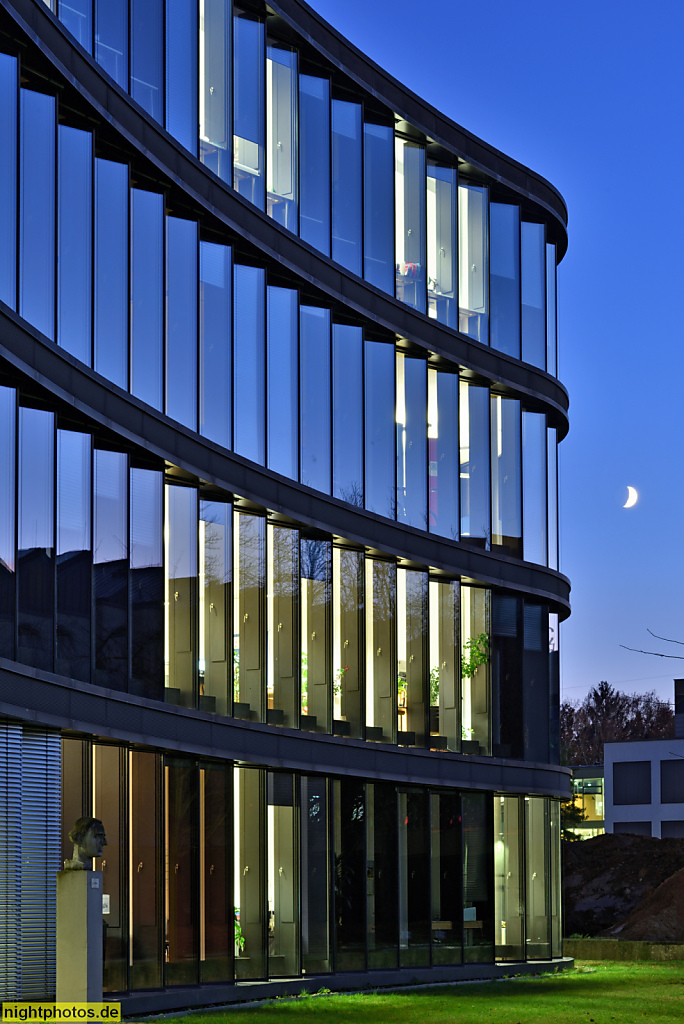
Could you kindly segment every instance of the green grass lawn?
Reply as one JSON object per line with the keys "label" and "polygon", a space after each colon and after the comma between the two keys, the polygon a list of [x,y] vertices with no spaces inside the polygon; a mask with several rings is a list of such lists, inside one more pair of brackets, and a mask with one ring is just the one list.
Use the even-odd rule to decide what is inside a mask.
{"label": "green grass lawn", "polygon": [[334,1024],[347,1021],[353,1024],[514,1024],[659,1024],[684,1021],[684,964],[581,961],[576,969],[553,975],[496,982],[464,984],[399,993],[308,996],[240,1009],[189,1015],[182,1018],[182,1024],[245,1024],[258,1017],[259,1024]]}

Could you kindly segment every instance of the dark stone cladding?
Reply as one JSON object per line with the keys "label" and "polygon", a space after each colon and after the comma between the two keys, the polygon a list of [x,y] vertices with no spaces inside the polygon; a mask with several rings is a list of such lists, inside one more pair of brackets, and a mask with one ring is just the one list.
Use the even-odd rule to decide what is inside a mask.
{"label": "dark stone cladding", "polygon": [[[416,311],[345,270],[284,229],[237,194],[207,170],[102,72],[96,63],[73,41],[47,7],[32,0],[0,0],[15,24],[41,52],[52,66],[120,137],[151,162],[163,178],[173,183],[202,208],[260,253],[318,291],[322,297],[342,304],[359,316],[478,377],[494,382],[500,392],[527,398],[535,408],[545,409],[561,440],[567,432],[568,393],[561,383],[549,374],[461,335]],[[433,135],[444,135],[445,143],[454,153],[470,146],[469,158],[482,165],[489,176],[505,182],[508,168],[511,187],[547,210],[554,195],[558,209],[551,212],[562,221],[565,209],[559,195],[543,180],[452,124],[405,91],[346,44],[307,9],[293,2],[281,5],[288,16],[296,9],[298,19],[308,23],[314,44],[314,22],[331,47],[336,38],[338,47],[365,73],[381,78],[389,93],[386,103],[401,100],[410,116],[433,123]]]}
{"label": "dark stone cladding", "polygon": [[50,341],[0,302],[0,354],[10,365],[65,404],[102,427],[200,479],[282,515],[365,547],[439,570],[548,601],[564,619],[569,613],[569,579],[556,571],[495,552],[487,552],[394,522],[362,509],[358,509],[243,459],[184,427],[115,386]]}
{"label": "dark stone cladding", "polygon": [[418,784],[476,790],[518,793],[524,792],[567,798],[570,793],[570,768],[489,757],[436,752],[309,733],[232,719],[197,711],[192,711],[71,680],[0,658],[0,716],[147,746],[212,758],[220,758],[297,771],[390,780],[402,784]]}

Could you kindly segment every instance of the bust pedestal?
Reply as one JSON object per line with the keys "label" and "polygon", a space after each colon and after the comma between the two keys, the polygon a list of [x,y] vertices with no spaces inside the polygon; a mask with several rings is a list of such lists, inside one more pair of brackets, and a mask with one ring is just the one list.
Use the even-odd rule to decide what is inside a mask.
{"label": "bust pedestal", "polygon": [[57,873],[56,986],[56,999],[60,1002],[102,1002],[103,974],[103,943],[102,906],[103,876],[101,871],[83,870],[65,870]]}

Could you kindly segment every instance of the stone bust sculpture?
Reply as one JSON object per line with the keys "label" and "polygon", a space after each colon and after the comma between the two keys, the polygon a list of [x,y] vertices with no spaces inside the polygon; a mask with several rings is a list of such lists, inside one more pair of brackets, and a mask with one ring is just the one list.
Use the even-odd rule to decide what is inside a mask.
{"label": "stone bust sculpture", "polygon": [[92,870],[92,858],[102,856],[103,849],[107,844],[105,831],[101,820],[87,815],[78,819],[68,834],[68,838],[74,843],[73,859],[64,861],[64,870]]}

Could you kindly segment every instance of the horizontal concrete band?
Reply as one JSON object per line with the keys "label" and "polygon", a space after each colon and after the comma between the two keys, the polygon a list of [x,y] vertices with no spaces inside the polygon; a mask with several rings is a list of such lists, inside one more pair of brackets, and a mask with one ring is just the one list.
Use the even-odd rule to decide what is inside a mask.
{"label": "horizontal concrete band", "polygon": [[486,584],[547,601],[564,619],[569,613],[569,580],[560,573],[494,552],[488,552],[417,530],[330,498],[226,451],[129,395],[52,343],[0,302],[0,356],[22,373],[89,420],[207,482],[304,524],[378,551]]}
{"label": "horizontal concrete band", "polygon": [[570,793],[570,769],[558,766],[399,747],[253,723],[186,709],[71,680],[0,658],[0,716],[171,751],[309,773],[319,773],[461,789],[533,794],[567,798]]}
{"label": "horizontal concrete band", "polygon": [[567,433],[568,394],[562,384],[550,374],[497,351],[441,325],[348,272],[281,227],[213,175],[143,111],[125,92],[110,82],[96,63],[72,43],[61,26],[44,5],[29,0],[3,0],[3,5],[15,23],[38,48],[51,65],[126,144],[150,161],[165,181],[171,182],[248,245],[254,258],[272,260],[315,290],[323,300],[337,301],[353,313],[477,376],[498,383],[502,392],[526,398],[531,406],[547,411],[550,425],[557,427],[560,441]]}

